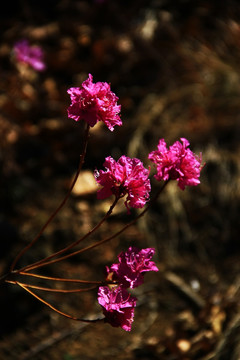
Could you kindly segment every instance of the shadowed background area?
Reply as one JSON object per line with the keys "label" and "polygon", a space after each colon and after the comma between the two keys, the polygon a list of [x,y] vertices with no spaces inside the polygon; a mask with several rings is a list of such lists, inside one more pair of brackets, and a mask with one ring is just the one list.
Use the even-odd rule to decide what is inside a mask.
{"label": "shadowed background area", "polygon": [[[96,200],[96,187],[91,175],[95,168],[101,168],[105,157],[110,155],[117,159],[123,154],[141,159],[146,167],[150,165],[147,157],[149,152],[155,149],[160,138],[164,138],[169,146],[182,136],[188,139],[194,152],[202,152],[206,165],[202,172],[200,186],[181,191],[174,183],[170,183],[158,201],[141,221],[110,243],[89,252],[42,270],[45,275],[95,280],[103,280],[105,266],[115,262],[119,252],[132,245],[157,248],[155,259],[160,271],[146,276],[145,284],[135,294],[139,299],[131,334],[102,323],[88,325],[68,320],[46,308],[22,289],[9,284],[1,285],[0,292],[1,321],[0,328],[0,358],[9,359],[64,360],[113,359],[218,359],[238,360],[240,355],[239,264],[240,130],[240,7],[237,1],[183,1],[159,0],[114,1],[107,0],[34,2],[25,0],[6,4],[0,15],[0,267],[0,274],[5,273],[16,255],[38,232],[52,211],[58,206],[70,185],[78,164],[83,138],[83,125],[67,118],[67,111],[70,101],[67,89],[81,84],[91,72],[94,81],[109,82],[122,107],[123,127],[116,127],[112,134],[104,125],[98,124],[91,132],[84,170],[67,204],[50,225],[34,247],[21,258],[19,265],[24,266],[48,255],[75,240],[97,223],[109,206],[111,202]],[[98,317],[100,311],[95,290],[85,294],[44,294],[45,298],[64,311],[80,317],[87,316]],[[24,71],[15,61],[12,50],[15,42],[24,38],[41,47],[45,53],[46,71],[39,73],[30,68]],[[113,216],[102,226],[97,235],[85,243],[104,238],[132,219],[137,212],[127,215],[124,206],[119,206]],[[152,188],[153,194],[159,185],[153,179]]]}

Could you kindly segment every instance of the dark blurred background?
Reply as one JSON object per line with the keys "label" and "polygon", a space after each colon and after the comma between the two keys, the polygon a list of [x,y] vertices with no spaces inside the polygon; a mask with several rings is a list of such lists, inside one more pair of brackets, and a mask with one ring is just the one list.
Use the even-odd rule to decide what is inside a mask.
{"label": "dark blurred background", "polygon": [[[123,126],[112,133],[100,124],[92,129],[83,174],[67,204],[50,225],[39,241],[19,262],[19,266],[31,263],[75,240],[97,222],[109,205],[109,201],[99,202],[96,198],[96,188],[92,183],[92,173],[95,168],[101,168],[105,157],[109,155],[117,158],[124,154],[139,158],[148,166],[147,154],[156,148],[159,139],[164,138],[169,146],[181,137],[189,139],[193,152],[201,152],[206,165],[202,172],[200,186],[182,191],[172,182],[148,215],[124,235],[103,247],[45,270],[45,274],[56,276],[103,279],[104,266],[112,263],[120,251],[133,244],[144,247],[153,246],[157,249],[156,258],[160,271],[152,276],[140,292],[142,304],[137,308],[133,330],[130,334],[103,324],[91,325],[85,328],[53,313],[21,289],[9,284],[2,285],[0,291],[1,325],[0,357],[6,359],[110,359],[114,356],[118,359],[239,359],[239,273],[240,145],[240,4],[236,1],[107,0],[69,1],[23,1],[7,2],[0,14],[0,247],[0,272],[5,273],[16,255],[36,234],[66,193],[77,168],[82,144],[83,125],[67,118],[67,108],[70,103],[67,88],[81,85],[91,72],[95,81],[109,81],[121,104]],[[14,60],[13,49],[15,42],[25,37],[31,44],[41,46],[45,54],[46,70],[40,74],[30,68],[25,70]],[[83,316],[97,312],[96,291],[83,296],[44,295],[58,307],[63,306],[65,311]],[[119,207],[114,215],[100,230],[97,240],[117,230],[129,220],[123,207]],[[152,188],[154,193],[158,185],[153,179]]]}

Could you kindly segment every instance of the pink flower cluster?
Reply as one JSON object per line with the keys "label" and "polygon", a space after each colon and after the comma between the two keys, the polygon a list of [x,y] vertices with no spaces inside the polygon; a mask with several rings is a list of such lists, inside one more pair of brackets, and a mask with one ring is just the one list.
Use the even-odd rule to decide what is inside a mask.
{"label": "pink flower cluster", "polygon": [[95,170],[95,176],[97,183],[103,186],[103,188],[99,190],[97,195],[99,199],[104,199],[114,194],[118,198],[128,195],[125,202],[125,204],[129,212],[129,206],[135,208],[142,208],[149,199],[149,193],[151,189],[150,180],[148,179],[149,171],[145,168],[140,160],[136,158],[130,158],[126,156],[121,156],[117,162],[110,156],[105,159],[104,165],[107,171],[100,170],[100,171]]}
{"label": "pink flower cluster", "polygon": [[151,260],[155,252],[154,248],[148,248],[140,250],[134,247],[130,247],[127,252],[122,252],[118,255],[119,263],[115,264],[112,264],[110,268],[107,267],[108,276],[111,274],[112,279],[116,280],[117,282],[122,284],[126,288],[133,288],[137,287],[143,283],[144,279],[144,273],[151,271],[158,271],[158,269],[154,262]]}
{"label": "pink flower cluster", "polygon": [[45,63],[44,62],[44,54],[42,49],[38,46],[30,46],[28,40],[24,39],[19,41],[14,45],[14,53],[17,61],[20,62],[30,65],[33,68],[38,71],[43,71],[46,67]]}
{"label": "pink flower cluster", "polygon": [[[152,258],[155,252],[154,248],[138,249],[132,246],[125,252],[121,252],[118,256],[119,261],[106,268],[106,281],[110,283],[109,286],[100,286],[98,293],[98,301],[102,308],[106,321],[115,327],[120,327],[127,331],[131,331],[137,299],[128,292],[128,288],[132,289],[142,285],[145,273],[151,271],[159,271]],[[126,196],[125,205],[129,214],[129,208],[142,208],[149,199],[151,188],[149,177],[150,169],[146,169],[140,160],[123,155],[116,161],[110,156],[106,158],[104,164],[105,170],[95,170],[94,176],[98,184],[102,186],[96,195],[100,199],[104,199],[114,194],[116,201]],[[90,73],[88,79],[83,82],[80,88],[73,87],[67,90],[71,100],[71,104],[68,109],[68,116],[76,121],[83,120],[92,128],[98,121],[103,121],[112,132],[115,125],[123,125],[119,115],[121,106],[117,104],[118,97],[110,90],[110,85],[104,82],[93,83],[93,78]],[[191,144],[185,138],[181,138],[181,142],[177,141],[168,149],[164,139],[160,139],[157,149],[149,154],[149,159],[155,164],[157,171],[155,177],[158,181],[177,180],[179,186],[183,191],[186,186],[193,186],[200,183],[199,179],[201,168],[201,156],[197,156],[187,147]]]}
{"label": "pink flower cluster", "polygon": [[149,154],[149,158],[156,166],[157,170],[157,174],[154,176],[158,181],[171,179],[173,180],[177,180],[179,186],[183,191],[186,186],[197,186],[200,182],[199,178],[200,176],[200,172],[202,168],[201,163],[201,153],[199,157],[193,153],[188,147],[191,144],[185,138],[181,138],[182,144],[178,140],[171,146],[167,149],[166,143],[164,139],[160,139],[157,149]]}
{"label": "pink flower cluster", "polygon": [[117,104],[118,97],[110,90],[110,86],[107,82],[102,82],[92,83],[93,77],[90,73],[88,79],[83,82],[81,87],[72,87],[67,91],[70,96],[72,104],[68,108],[68,117],[74,119],[75,121],[84,120],[92,127],[99,121],[103,121],[112,132],[115,125],[123,125],[119,115],[121,108],[121,106]]}
{"label": "pink flower cluster", "polygon": [[111,289],[107,286],[99,287],[98,298],[98,303],[102,306],[103,312],[105,316],[105,321],[109,323],[114,327],[121,327],[126,331],[130,331],[131,327],[134,317],[134,308],[136,304],[137,299],[129,294],[127,290],[120,286],[119,287],[115,287]]}
{"label": "pink flower cluster", "polygon": [[144,280],[144,273],[151,271],[158,271],[156,264],[151,260],[155,252],[154,248],[148,248],[140,250],[135,247],[131,247],[125,252],[121,252],[118,257],[119,263],[110,265],[112,267],[106,267],[108,281],[115,281],[119,284],[111,288],[104,286],[99,288],[98,297],[98,302],[102,307],[105,317],[105,321],[116,327],[122,327],[125,331],[130,331],[134,316],[134,309],[137,299],[131,296],[126,289],[129,288],[134,288],[142,284]]}

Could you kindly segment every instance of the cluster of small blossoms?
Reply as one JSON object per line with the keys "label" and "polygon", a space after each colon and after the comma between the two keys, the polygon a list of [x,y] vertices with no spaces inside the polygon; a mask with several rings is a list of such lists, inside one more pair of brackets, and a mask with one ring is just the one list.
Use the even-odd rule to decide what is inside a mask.
{"label": "cluster of small blossoms", "polygon": [[154,248],[148,248],[139,250],[135,247],[131,247],[125,252],[121,252],[118,256],[119,263],[113,264],[109,267],[106,267],[107,277],[107,281],[114,281],[118,284],[115,286],[103,286],[99,288],[98,297],[98,302],[102,307],[105,317],[105,321],[116,327],[120,327],[127,331],[130,331],[134,317],[134,309],[136,305],[137,298],[128,293],[127,288],[135,288],[142,284],[144,280],[144,273],[151,271],[158,271],[156,264],[151,260],[155,252]]}
{"label": "cluster of small blossoms", "polygon": [[148,178],[149,174],[149,170],[145,168],[140,160],[136,158],[130,158],[122,155],[117,162],[110,156],[106,158],[104,164],[106,171],[101,170],[99,171],[95,171],[96,182],[104,187],[98,191],[97,195],[98,199],[104,199],[114,194],[117,199],[127,195],[125,205],[129,213],[129,206],[135,208],[142,208],[149,198],[149,193],[151,189],[150,181]]}
{"label": "cluster of small blossoms", "polygon": [[184,190],[186,186],[195,186],[200,183],[199,176],[200,178],[201,164],[201,153],[198,157],[187,147],[190,145],[189,141],[184,138],[181,138],[182,144],[178,140],[171,146],[167,149],[166,143],[164,139],[160,139],[158,145],[157,150],[150,153],[149,158],[155,165],[157,169],[157,173],[154,177],[159,181],[163,180],[165,181],[170,179],[173,180],[177,180],[180,189]]}
{"label": "cluster of small blossoms", "polygon": [[[120,327],[130,332],[134,316],[134,309],[138,300],[128,292],[128,288],[132,289],[142,284],[144,280],[144,273],[150,271],[158,271],[156,264],[151,260],[155,252],[153,248],[139,250],[133,246],[126,251],[118,255],[119,263],[106,267],[107,276],[106,280],[114,284],[107,286],[100,286],[98,293],[98,301],[102,308],[105,316],[105,321],[116,327]],[[116,161],[110,156],[106,158],[104,164],[105,170],[95,170],[95,179],[102,187],[97,194],[98,199],[104,199],[112,195],[118,200],[126,196],[125,205],[129,214],[129,207],[142,209],[149,199],[151,188],[149,177],[150,169],[146,169],[140,160],[123,155]],[[110,89],[109,84],[100,82],[92,83],[93,77],[89,73],[89,78],[85,80],[80,88],[70,88],[68,92],[72,102],[68,109],[68,116],[76,121],[83,120],[91,127],[100,121],[104,122],[110,130],[114,130],[114,125],[122,125],[119,114],[120,107],[117,103],[118,98]],[[201,168],[201,156],[197,156],[188,148],[189,142],[185,138],[181,138],[182,143],[177,141],[167,149],[164,139],[160,139],[157,150],[151,152],[148,157],[156,167],[157,173],[154,177],[159,181],[177,180],[179,186],[183,191],[186,186],[194,186],[200,183],[199,179]]]}
{"label": "cluster of small blossoms", "polygon": [[44,60],[44,54],[42,49],[38,46],[30,46],[28,40],[24,39],[15,43],[13,51],[16,59],[18,62],[26,64],[38,71],[43,71],[46,67]]}
{"label": "cluster of small blossoms", "polygon": [[[126,331],[130,331],[132,326],[137,298],[131,295],[128,289],[133,289],[143,284],[145,273],[151,271],[157,272],[158,268],[152,258],[155,253],[155,248],[140,249],[131,246],[126,252],[121,252],[118,256],[119,261],[106,268],[106,286],[100,286],[98,292],[98,301],[103,311],[105,321],[115,327],[120,327]],[[151,167],[147,169],[139,159],[123,155],[116,161],[110,156],[106,157],[103,165],[105,170],[95,170],[94,175],[97,183],[102,187],[97,193],[98,199],[104,199],[112,195],[116,197],[109,211],[97,226],[79,240],[29,267],[22,268],[25,271],[58,261],[77,254],[78,250],[66,256],[60,256],[98,229],[110,214],[119,199],[125,198],[125,205],[129,215],[130,207],[138,209],[143,208],[150,197],[151,186],[149,176]],[[65,203],[75,184],[83,164],[89,130],[97,123],[101,121],[112,131],[116,125],[122,125],[120,114],[121,106],[117,104],[118,98],[111,90],[109,84],[105,82],[93,83],[93,77],[90,73],[88,77],[80,87],[73,87],[67,90],[71,100],[68,110],[68,117],[77,121],[84,120],[87,124],[86,134],[84,142],[85,145],[79,168],[69,192],[57,209],[52,215],[37,236],[30,244],[21,251],[12,264],[9,275],[15,274],[14,267],[19,259],[39,238],[46,227]],[[168,149],[164,139],[160,139],[157,149],[148,155],[148,159],[153,162],[157,172],[154,176],[158,181],[176,180],[183,191],[186,186],[195,186],[200,183],[201,157],[196,155],[188,148],[190,144],[185,138],[180,138],[181,142],[177,141]],[[30,46],[27,40],[23,40],[16,43],[14,47],[14,53],[17,61],[27,64],[39,71],[44,70],[45,66],[43,59],[43,53],[40,47]],[[118,235],[118,233],[113,236],[105,239],[85,248],[81,252],[100,245]],[[134,221],[129,222],[128,227],[147,211],[150,205],[137,216]],[[38,298],[44,303],[59,313],[71,318],[76,319],[55,309],[45,301]],[[24,284],[23,288],[33,294],[28,288],[28,285]],[[50,260],[57,255],[61,257],[54,260]],[[46,290],[46,288],[37,287],[37,288]],[[18,271],[21,275],[25,273]],[[162,191],[162,187],[157,195]]]}
{"label": "cluster of small blossoms", "polygon": [[89,78],[83,82],[81,87],[75,87],[68,89],[68,93],[70,96],[72,104],[68,107],[68,117],[74,119],[75,121],[84,120],[92,127],[99,121],[103,121],[112,132],[115,125],[123,125],[119,115],[121,108],[121,106],[117,104],[118,97],[110,90],[110,85],[105,82],[92,83],[93,78],[91,74],[89,74]]}

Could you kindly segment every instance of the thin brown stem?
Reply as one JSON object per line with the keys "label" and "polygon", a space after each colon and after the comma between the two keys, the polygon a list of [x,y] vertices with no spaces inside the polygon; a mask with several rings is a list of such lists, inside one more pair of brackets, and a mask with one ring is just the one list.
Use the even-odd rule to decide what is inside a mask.
{"label": "thin brown stem", "polygon": [[41,302],[59,314],[65,317],[76,321],[89,322],[95,322],[103,320],[104,319],[97,319],[91,320],[78,318],[65,313],[57,309],[52,305],[43,299],[25,286],[20,283],[16,282],[16,284],[17,284],[29,293],[36,298]]}
{"label": "thin brown stem", "polygon": [[94,227],[86,234],[76,241],[72,243],[66,247],[60,250],[41,260],[34,263],[29,266],[26,266],[19,270],[19,272],[27,271],[33,268],[32,267],[32,266],[36,266],[39,267],[44,266],[46,262],[48,262],[53,258],[62,254],[76,246],[82,241],[86,239],[88,237],[99,228],[102,224],[111,214],[119,199],[118,197],[115,197],[114,201],[110,207],[108,211],[98,224]]}
{"label": "thin brown stem", "polygon": [[17,271],[12,271],[10,272],[9,272],[0,277],[0,284],[6,282],[10,276],[14,276],[16,272]]}
{"label": "thin brown stem", "polygon": [[19,259],[24,255],[26,251],[34,245],[43,233],[47,227],[55,217],[65,204],[68,199],[77,180],[83,165],[85,158],[90,129],[89,125],[87,125],[84,137],[84,140],[82,153],[80,156],[80,160],[79,164],[78,169],[74,178],[72,184],[64,198],[60,204],[57,208],[51,215],[46,222],[37,235],[27,246],[22,249],[16,257],[12,264],[9,271],[13,271]]}
{"label": "thin brown stem", "polygon": [[5,282],[7,282],[12,284],[16,284],[25,286],[27,288],[32,288],[38,290],[46,291],[50,292],[65,293],[71,293],[86,292],[91,290],[96,289],[97,285],[92,286],[88,288],[82,289],[54,289],[40,286],[23,283],[18,281],[13,281],[9,280]]}
{"label": "thin brown stem", "polygon": [[134,219],[117,232],[111,236],[95,243],[86,247],[66,255],[59,258],[48,261],[45,262],[39,265],[37,264],[36,263],[26,267],[26,268],[21,270],[31,270],[44,266],[59,262],[81,253],[99,246],[115,238],[125,231],[126,229],[134,224],[146,213],[162,192],[168,183],[169,181],[168,179],[152,199],[143,211]]}
{"label": "thin brown stem", "polygon": [[46,280],[58,281],[63,282],[79,283],[86,284],[93,284],[100,285],[104,283],[100,281],[92,281],[76,279],[60,278],[46,276],[32,273],[26,272],[20,271],[22,272],[18,272],[19,275],[22,275],[34,277]]}

